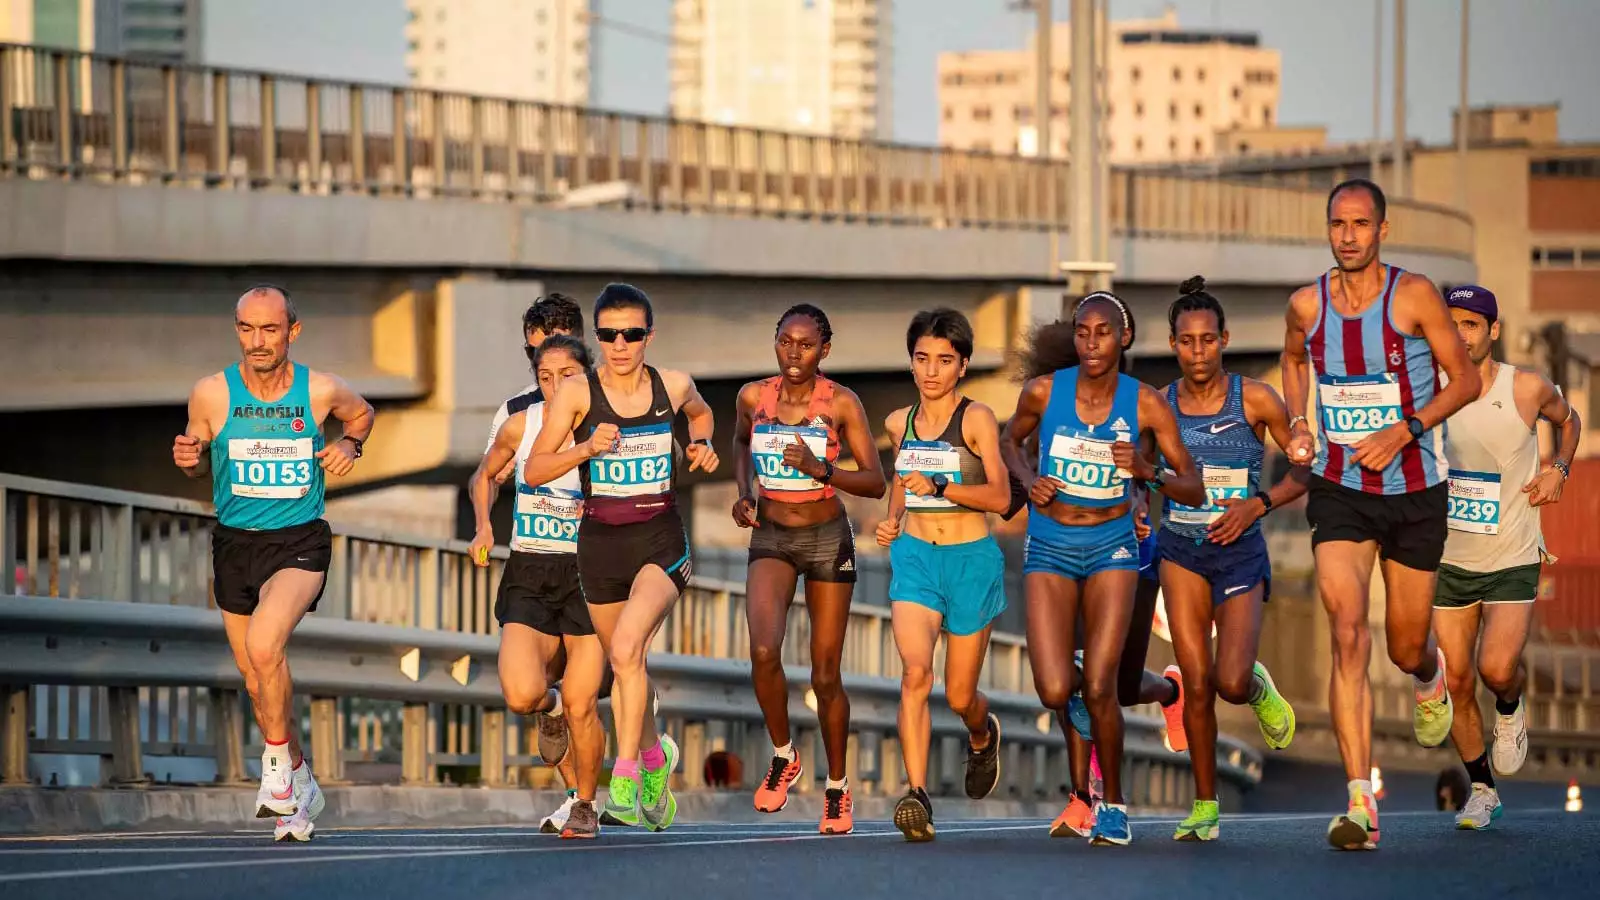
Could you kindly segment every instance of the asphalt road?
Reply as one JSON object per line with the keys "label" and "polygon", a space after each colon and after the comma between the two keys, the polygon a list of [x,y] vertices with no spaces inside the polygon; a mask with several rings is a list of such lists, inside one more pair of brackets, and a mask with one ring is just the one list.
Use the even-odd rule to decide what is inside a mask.
{"label": "asphalt road", "polygon": [[905,900],[960,900],[993,896],[1036,897],[1087,890],[1079,896],[1181,898],[1272,896],[1309,900],[1322,897],[1592,897],[1600,876],[1600,814],[1514,808],[1487,833],[1456,832],[1446,812],[1384,812],[1381,850],[1365,853],[1332,851],[1322,841],[1329,813],[1225,815],[1222,838],[1208,845],[1172,842],[1173,818],[1134,818],[1134,844],[1121,849],[1047,837],[1043,822],[992,819],[939,823],[939,838],[931,844],[907,845],[886,821],[861,823],[853,836],[823,838],[805,825],[681,823],[662,835],[610,828],[595,842],[571,842],[523,828],[323,829],[310,845],[272,844],[269,827],[218,833],[153,833],[0,840],[0,896],[34,900],[251,898],[429,900],[454,896],[486,900],[573,896],[726,898],[899,897]]}

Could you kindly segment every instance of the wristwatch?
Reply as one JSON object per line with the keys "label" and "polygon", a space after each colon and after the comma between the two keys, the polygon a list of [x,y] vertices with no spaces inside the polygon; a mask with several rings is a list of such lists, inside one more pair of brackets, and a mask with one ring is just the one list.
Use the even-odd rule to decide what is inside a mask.
{"label": "wristwatch", "polygon": [[823,473],[814,480],[824,484],[829,484],[835,472],[835,468],[831,461],[824,459],[822,462],[824,469]]}
{"label": "wristwatch", "polygon": [[1262,515],[1264,516],[1272,511],[1273,507],[1273,502],[1269,494],[1265,492],[1261,492],[1257,496],[1262,503],[1264,508]]}
{"label": "wristwatch", "polygon": [[1551,464],[1553,468],[1557,469],[1562,473],[1564,480],[1570,479],[1570,463],[1559,460],[1554,460]]}
{"label": "wristwatch", "polygon": [[941,473],[931,475],[930,480],[934,487],[934,496],[938,498],[943,498],[949,482],[949,477]]}
{"label": "wristwatch", "polygon": [[1163,469],[1158,469],[1152,478],[1145,481],[1145,483],[1150,490],[1159,490],[1165,486],[1168,471]]}
{"label": "wristwatch", "polygon": [[691,446],[696,444],[703,445],[709,448],[712,446],[711,440],[707,438],[702,438],[698,439],[694,439],[689,442]]}
{"label": "wristwatch", "polygon": [[346,435],[339,440],[351,442],[354,450],[354,458],[358,459],[362,457],[363,453],[364,440]]}
{"label": "wristwatch", "polygon": [[1426,430],[1422,422],[1415,416],[1410,416],[1405,419],[1407,424],[1409,431],[1413,439],[1420,439],[1423,434]]}

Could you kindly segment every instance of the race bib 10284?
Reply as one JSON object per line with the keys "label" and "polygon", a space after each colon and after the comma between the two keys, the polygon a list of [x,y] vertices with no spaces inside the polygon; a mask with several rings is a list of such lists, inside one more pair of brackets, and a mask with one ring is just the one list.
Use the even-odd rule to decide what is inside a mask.
{"label": "race bib 10284", "polygon": [[228,457],[230,470],[231,492],[234,496],[261,499],[300,499],[308,494],[318,472],[318,465],[314,457],[313,438],[288,439],[236,438],[228,440]]}
{"label": "race bib 10284", "polygon": [[1323,430],[1330,442],[1348,446],[1403,420],[1398,379],[1392,372],[1374,375],[1352,376],[1321,375],[1318,381],[1318,396]]}
{"label": "race bib 10284", "polygon": [[589,460],[590,488],[594,496],[620,498],[642,497],[666,494],[671,490],[673,439],[670,422],[621,429],[617,446],[610,452]]}
{"label": "race bib 10284", "polygon": [[809,476],[784,464],[784,450],[799,438],[818,460],[826,458],[828,432],[826,428],[809,426],[791,426],[778,423],[767,423],[754,425],[751,438],[751,449],[757,472],[757,480],[764,491],[776,493],[818,490],[824,485]]}
{"label": "race bib 10284", "polygon": [[1492,535],[1499,532],[1501,479],[1498,473],[1473,472],[1451,469],[1449,473],[1448,515],[1447,522],[1449,529],[1463,532]]}

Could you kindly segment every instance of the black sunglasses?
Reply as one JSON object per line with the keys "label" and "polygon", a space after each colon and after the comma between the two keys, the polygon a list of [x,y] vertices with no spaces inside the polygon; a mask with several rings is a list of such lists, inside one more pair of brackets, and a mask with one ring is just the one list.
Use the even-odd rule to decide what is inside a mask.
{"label": "black sunglasses", "polygon": [[605,328],[594,328],[594,334],[598,342],[602,344],[614,343],[619,335],[628,343],[638,343],[644,341],[650,333],[651,329],[643,327],[634,327],[625,329]]}

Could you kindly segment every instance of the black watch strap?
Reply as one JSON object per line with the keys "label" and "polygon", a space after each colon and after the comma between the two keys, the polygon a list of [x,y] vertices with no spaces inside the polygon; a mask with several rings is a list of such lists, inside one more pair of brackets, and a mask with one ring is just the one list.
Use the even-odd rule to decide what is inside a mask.
{"label": "black watch strap", "polygon": [[1269,494],[1263,491],[1257,495],[1264,506],[1263,515],[1271,512],[1274,507],[1273,502]]}
{"label": "black watch strap", "polygon": [[1420,420],[1415,416],[1410,416],[1405,419],[1410,433],[1414,439],[1420,439],[1423,434],[1426,430]]}
{"label": "black watch strap", "polygon": [[351,436],[346,435],[341,437],[341,440],[348,441],[352,444],[355,452],[355,458],[360,459],[363,454],[364,440]]}
{"label": "black watch strap", "polygon": [[816,479],[821,483],[826,484],[830,483],[835,473],[835,467],[831,461],[824,459],[822,461],[824,468],[822,475]]}

